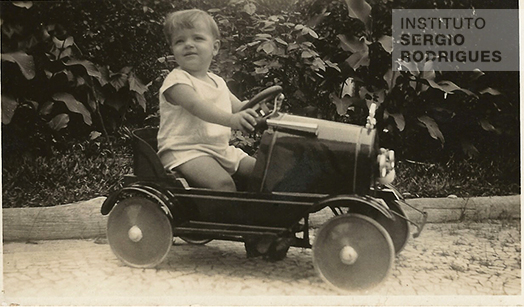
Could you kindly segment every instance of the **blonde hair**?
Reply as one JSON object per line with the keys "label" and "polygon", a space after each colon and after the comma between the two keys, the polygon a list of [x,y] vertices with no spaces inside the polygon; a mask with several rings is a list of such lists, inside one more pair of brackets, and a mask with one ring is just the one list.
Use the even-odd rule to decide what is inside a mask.
{"label": "blonde hair", "polygon": [[166,37],[168,43],[171,44],[172,35],[178,31],[182,29],[191,29],[195,27],[195,23],[199,21],[204,22],[208,26],[210,31],[216,40],[220,38],[220,32],[216,23],[212,17],[206,12],[198,9],[191,9],[189,10],[185,10],[173,12],[167,15],[164,24],[164,33]]}

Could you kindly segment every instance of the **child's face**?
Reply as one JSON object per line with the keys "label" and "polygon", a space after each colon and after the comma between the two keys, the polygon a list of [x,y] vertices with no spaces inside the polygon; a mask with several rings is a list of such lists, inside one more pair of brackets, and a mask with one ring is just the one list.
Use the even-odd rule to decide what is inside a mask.
{"label": "child's face", "polygon": [[176,61],[180,66],[180,68],[194,75],[199,75],[207,72],[211,63],[212,59],[218,52],[220,45],[220,41],[214,38],[208,26],[203,22],[196,21],[193,28],[187,29],[181,29],[173,33],[171,47],[174,56]]}

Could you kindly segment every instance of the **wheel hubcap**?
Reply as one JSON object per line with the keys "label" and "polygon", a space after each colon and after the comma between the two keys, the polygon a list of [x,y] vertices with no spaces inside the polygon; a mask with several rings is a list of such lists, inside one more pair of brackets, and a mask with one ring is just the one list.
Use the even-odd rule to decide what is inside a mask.
{"label": "wheel hubcap", "polygon": [[128,232],[129,239],[135,243],[140,241],[143,237],[143,235],[141,229],[137,226],[135,225],[130,228]]}
{"label": "wheel hubcap", "polygon": [[340,254],[340,258],[341,262],[347,265],[351,265],[355,263],[356,262],[358,258],[358,254],[356,250],[353,247],[349,246],[345,246],[341,249]]}

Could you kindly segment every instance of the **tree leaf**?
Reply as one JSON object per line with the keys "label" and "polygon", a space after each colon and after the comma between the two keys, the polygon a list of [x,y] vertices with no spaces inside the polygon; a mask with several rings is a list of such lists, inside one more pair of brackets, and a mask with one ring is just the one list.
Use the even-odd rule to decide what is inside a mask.
{"label": "tree leaf", "polygon": [[272,54],[276,47],[275,43],[272,41],[267,41],[263,43],[257,48],[257,51],[263,50],[266,54]]}
{"label": "tree leaf", "polygon": [[400,61],[401,60],[397,61],[402,71],[403,70],[402,67],[403,67],[407,68],[410,73],[415,76],[417,76],[421,73],[420,72],[416,63],[412,62]]}
{"label": "tree leaf", "polygon": [[325,64],[323,60],[319,58],[315,58],[312,64],[311,65],[315,71],[321,70],[324,71],[326,70],[326,68]]}
{"label": "tree leaf", "polygon": [[369,108],[372,103],[375,103],[377,108],[382,104],[385,98],[385,89],[375,89],[372,91],[367,91],[369,90],[365,87],[360,87],[359,94],[361,98],[365,99],[367,107]]}
{"label": "tree leaf", "polygon": [[54,103],[53,101],[47,101],[41,106],[40,111],[39,111],[41,115],[45,116],[50,114],[52,110]]}
{"label": "tree leaf", "polygon": [[393,42],[392,37],[387,35],[383,35],[382,37],[378,39],[378,41],[386,52],[391,53],[393,49]]}
{"label": "tree leaf", "polygon": [[370,19],[371,7],[366,1],[362,0],[345,0],[348,9],[348,13],[350,17],[359,19],[360,20],[367,26],[368,26]]}
{"label": "tree leaf", "polygon": [[59,53],[59,59],[61,60],[70,58],[72,54],[72,50],[71,48],[67,48],[63,50],[63,51]]}
{"label": "tree leaf", "polygon": [[64,42],[64,46],[63,47],[64,49],[70,47],[74,45],[74,38],[71,36],[70,36],[66,38]]}
{"label": "tree leaf", "polygon": [[244,4],[243,11],[250,15],[253,15],[256,11],[257,8],[255,4],[251,3]]}
{"label": "tree leaf", "polygon": [[67,37],[65,40],[61,40],[59,39],[55,36],[53,36],[52,40],[56,48],[60,50],[66,49],[74,44],[74,38],[71,36]]}
{"label": "tree leaf", "polygon": [[315,31],[308,27],[304,26],[301,31],[301,34],[305,36],[305,35],[309,35],[314,38],[317,39],[318,39],[318,35]]}
{"label": "tree leaf", "polygon": [[439,89],[448,94],[452,94],[454,91],[458,90],[462,90],[461,88],[454,83],[450,81],[444,80],[437,83],[434,81],[430,79],[427,79],[428,82],[430,86],[434,88]]}
{"label": "tree leaf", "polygon": [[458,90],[463,92],[470,96],[475,96],[473,97],[479,98],[479,96],[473,92],[469,90],[462,88],[458,89]]}
{"label": "tree leaf", "polygon": [[481,94],[485,94],[486,93],[492,95],[500,95],[501,93],[497,90],[490,87],[489,87],[485,89],[480,91],[479,93]]}
{"label": "tree leaf", "polygon": [[63,92],[59,93],[55,93],[52,98],[56,101],[60,101],[65,103],[66,107],[72,112],[81,114],[84,120],[84,121],[87,125],[91,125],[92,124],[92,120],[91,115],[87,108],[80,102],[75,99],[73,95],[72,95],[68,93]]}
{"label": "tree leaf", "polygon": [[342,86],[341,95],[341,97],[345,97],[346,95],[350,97],[355,97],[357,93],[357,88],[355,80],[353,78],[349,77],[344,82]]}
{"label": "tree leaf", "polygon": [[270,70],[266,67],[258,67],[255,69],[255,73],[258,74],[267,74],[269,71]]}
{"label": "tree leaf", "polygon": [[4,94],[2,94],[1,97],[1,103],[2,123],[6,125],[10,123],[19,104],[12,96]]}
{"label": "tree leaf", "polygon": [[58,131],[66,127],[67,127],[68,124],[70,119],[69,118],[68,114],[67,114],[61,113],[63,114],[56,115],[52,120],[48,122],[48,124],[53,130]]}
{"label": "tree leaf", "polygon": [[291,51],[299,48],[299,45],[295,43],[292,43],[288,46],[287,51],[289,52]]}
{"label": "tree leaf", "polygon": [[141,95],[143,95],[148,89],[136,76],[133,72],[129,76],[129,86],[130,90],[135,92]]}
{"label": "tree leaf", "polygon": [[485,119],[480,119],[479,122],[482,128],[486,131],[497,131],[497,130],[489,121]]}
{"label": "tree leaf", "polygon": [[122,73],[117,73],[119,74],[113,74],[111,77],[109,82],[113,87],[116,91],[118,91],[125,86],[129,78],[130,77],[126,74]]}
{"label": "tree leaf", "polygon": [[65,70],[60,71],[56,73],[55,73],[54,77],[63,76],[70,84],[75,81],[75,77],[73,73],[69,70],[67,69],[63,69]]}
{"label": "tree leaf", "polygon": [[443,135],[434,119],[426,115],[424,115],[418,118],[419,121],[425,125],[429,133],[432,138],[437,139],[443,144],[445,143],[445,140]]}
{"label": "tree leaf", "polygon": [[340,42],[340,47],[345,51],[349,51],[353,54],[345,60],[353,69],[357,69],[361,66],[368,66],[370,62],[369,59],[369,48],[367,44],[365,39],[358,39],[357,37],[353,36],[348,37],[344,35],[338,35]]}
{"label": "tree leaf", "polygon": [[312,17],[306,23],[308,27],[314,28],[319,24],[325,19],[325,17],[329,16],[330,12],[326,13],[327,12],[327,8],[325,7],[323,7],[321,11]]}
{"label": "tree leaf", "polygon": [[480,77],[486,74],[479,69],[474,69],[472,73],[471,80],[476,80]]}
{"label": "tree leaf", "polygon": [[360,52],[366,52],[368,51],[368,47],[364,40],[358,39],[357,37],[353,36],[347,37],[346,35],[340,34],[336,37],[338,37],[340,41],[340,47],[345,51],[349,51],[353,53]]}
{"label": "tree leaf", "polygon": [[22,73],[27,80],[32,80],[35,76],[35,64],[33,58],[33,56],[29,55],[24,52],[18,51],[20,52],[1,54],[2,61],[6,61],[16,63],[19,67]]}
{"label": "tree leaf", "polygon": [[89,134],[90,140],[94,140],[101,136],[103,134],[98,131],[91,131],[90,136]]}
{"label": "tree leaf", "polygon": [[146,101],[145,97],[141,94],[137,92],[135,92],[135,99],[138,105],[140,105],[145,112],[146,110]]}
{"label": "tree leaf", "polygon": [[342,116],[343,115],[345,115],[349,107],[352,103],[353,102],[349,99],[352,97],[347,97],[339,98],[335,96],[331,97],[334,104],[336,105],[337,113]]}
{"label": "tree leaf", "polygon": [[461,145],[464,153],[468,155],[470,158],[474,158],[478,156],[479,154],[479,152],[477,148],[468,140],[461,139]]}
{"label": "tree leaf", "polygon": [[269,64],[270,63],[266,60],[264,59],[262,60],[261,60],[253,62],[254,65],[259,66],[265,66]]}
{"label": "tree leaf", "polygon": [[304,50],[301,54],[301,58],[310,58],[314,57],[314,54],[309,50]]}
{"label": "tree leaf", "polygon": [[275,69],[279,69],[282,68],[282,64],[277,60],[274,61],[269,64],[269,68]]}
{"label": "tree leaf", "polygon": [[361,105],[365,104],[365,100],[358,98],[360,97],[352,97],[346,96],[342,98],[339,98],[333,95],[330,95],[332,102],[336,105],[337,113],[342,116],[345,115],[349,107],[353,105]]}
{"label": "tree leaf", "polygon": [[393,71],[390,67],[387,72],[384,74],[383,78],[386,82],[389,90],[393,89],[395,87],[397,78],[400,76],[400,72],[398,71]]}
{"label": "tree leaf", "polygon": [[402,113],[390,113],[390,117],[391,115],[394,119],[398,129],[401,131],[403,131],[405,127],[405,119]]}
{"label": "tree leaf", "polygon": [[33,5],[33,1],[12,1],[11,3],[15,6],[22,8],[28,9],[32,7]]}
{"label": "tree leaf", "polygon": [[339,65],[328,60],[326,60],[325,63],[329,67],[334,69],[338,71],[339,72],[341,72],[341,70],[339,66],[337,66]]}
{"label": "tree leaf", "polygon": [[282,39],[278,37],[274,39],[276,40],[274,41],[276,41],[281,44],[287,46],[288,46],[288,43]]}
{"label": "tree leaf", "polygon": [[73,59],[64,63],[65,66],[82,66],[85,70],[89,76],[99,79],[103,78],[101,73],[94,63],[91,62],[87,60],[79,60]]}
{"label": "tree leaf", "polygon": [[267,40],[273,37],[269,34],[265,33],[260,33],[255,35],[255,39],[260,40]]}
{"label": "tree leaf", "polygon": [[347,63],[355,70],[359,68],[361,66],[369,66],[370,61],[368,53],[355,53],[346,59]]}

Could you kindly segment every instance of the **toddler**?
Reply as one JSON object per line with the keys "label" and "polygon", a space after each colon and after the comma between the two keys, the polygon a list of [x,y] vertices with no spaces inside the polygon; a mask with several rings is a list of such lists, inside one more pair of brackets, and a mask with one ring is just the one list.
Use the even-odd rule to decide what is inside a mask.
{"label": "toddler", "polygon": [[257,114],[253,109],[240,110],[248,102],[242,102],[231,93],[223,79],[209,71],[213,57],[217,55],[220,45],[220,34],[217,25],[211,16],[205,12],[197,9],[173,12],[166,17],[164,29],[167,40],[178,66],[168,74],[159,92],[159,101],[160,123],[158,135],[158,154],[165,168],[169,170],[175,170],[181,173],[192,186],[225,191],[236,191],[235,183],[231,176],[235,174],[242,177],[248,176],[252,172],[256,160],[241,150],[229,145],[231,128],[249,132],[254,130]]}

